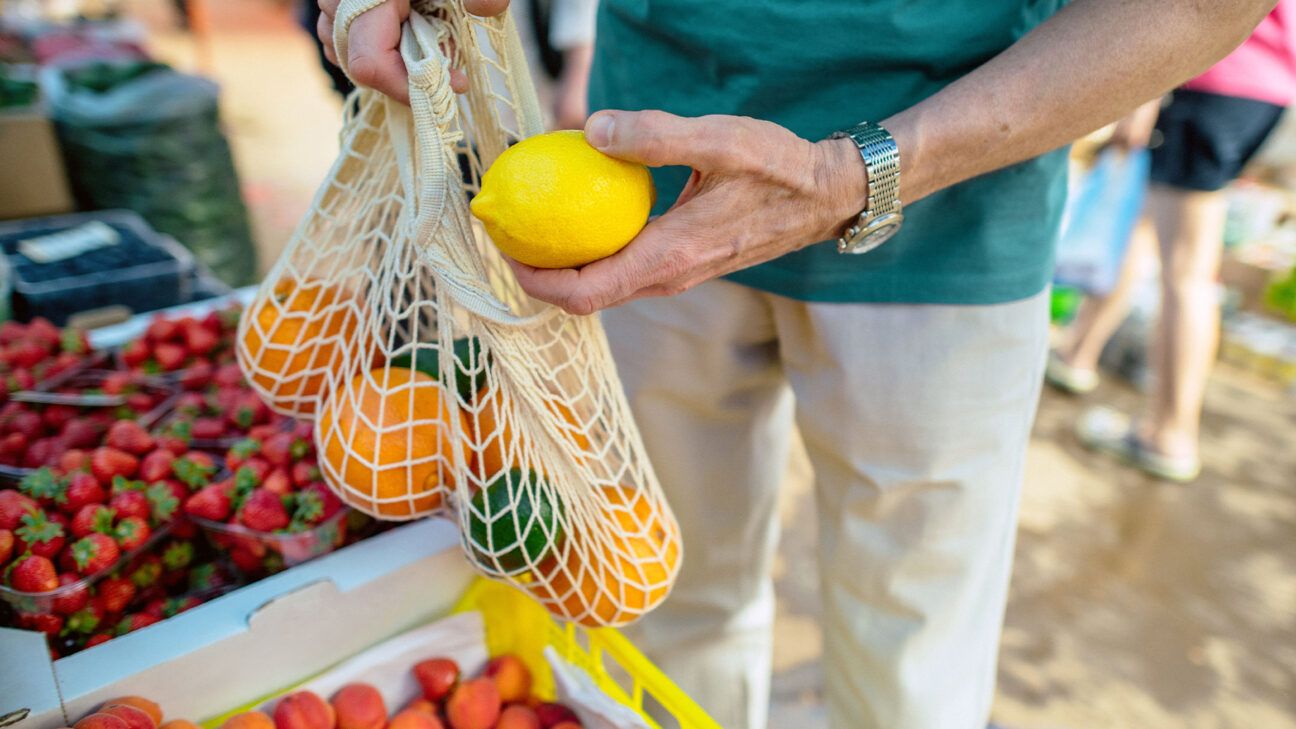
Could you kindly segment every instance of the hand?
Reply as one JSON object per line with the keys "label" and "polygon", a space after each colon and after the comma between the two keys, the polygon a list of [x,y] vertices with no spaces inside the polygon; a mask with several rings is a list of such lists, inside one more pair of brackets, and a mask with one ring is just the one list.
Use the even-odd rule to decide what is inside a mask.
{"label": "hand", "polygon": [[[402,23],[409,17],[411,0],[386,0],[381,4],[355,18],[350,28],[348,51],[348,74],[355,83],[372,88],[405,103],[409,102],[407,73],[399,52]],[[333,41],[334,19],[340,0],[318,0],[321,14],[317,27],[317,34],[322,41],[325,54],[332,63],[338,64]],[[489,16],[498,15],[507,9],[510,0],[464,0],[466,10],[474,15]],[[451,69],[450,80],[452,89],[457,93],[464,93],[468,87],[468,77],[459,69]]]}
{"label": "hand", "polygon": [[555,126],[560,129],[583,129],[588,113],[588,82],[593,53],[592,44],[582,44],[564,50],[564,60],[562,72],[557,84],[554,106]]}
{"label": "hand", "polygon": [[650,222],[621,252],[578,269],[538,269],[510,261],[522,287],[532,296],[556,305],[573,314],[586,315],[639,297],[675,295],[707,280],[778,257],[783,254],[835,236],[866,206],[867,192],[866,169],[856,147],[848,138],[812,143],[775,124],[743,117],[717,115],[686,119],[659,111],[601,111],[590,118],[584,129],[590,144],[612,156],[655,166],[686,165],[694,170],[673,208]]}

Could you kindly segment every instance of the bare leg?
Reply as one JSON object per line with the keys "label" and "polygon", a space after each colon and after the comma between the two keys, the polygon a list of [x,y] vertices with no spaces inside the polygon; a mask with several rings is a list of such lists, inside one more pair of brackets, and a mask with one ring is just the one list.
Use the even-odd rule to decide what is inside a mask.
{"label": "bare leg", "polygon": [[1157,235],[1150,219],[1145,214],[1132,233],[1116,284],[1106,296],[1086,296],[1079,310],[1075,321],[1069,329],[1066,343],[1058,353],[1064,363],[1078,370],[1095,370],[1104,347],[1126,316],[1134,290],[1155,255],[1157,244]]}
{"label": "bare leg", "polygon": [[1222,239],[1226,216],[1226,202],[1222,193],[1190,191],[1155,185],[1149,190],[1147,205],[1161,243],[1162,274],[1162,303],[1151,354],[1154,385],[1146,415],[1140,422],[1140,439],[1154,450],[1168,456],[1196,457],[1201,414],[1206,384],[1218,346],[1220,310],[1216,283],[1222,254]]}

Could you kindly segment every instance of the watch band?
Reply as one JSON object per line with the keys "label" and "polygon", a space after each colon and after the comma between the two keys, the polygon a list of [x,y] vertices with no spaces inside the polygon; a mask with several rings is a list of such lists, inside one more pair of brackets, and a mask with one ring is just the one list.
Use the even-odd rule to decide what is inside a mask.
{"label": "watch band", "polygon": [[892,136],[879,123],[863,122],[848,129],[832,133],[830,139],[849,138],[856,144],[866,167],[868,178],[868,197],[866,207],[838,240],[838,250],[842,253],[861,253],[876,247],[896,233],[903,218],[901,214],[902,205],[899,199],[900,163],[899,150]]}

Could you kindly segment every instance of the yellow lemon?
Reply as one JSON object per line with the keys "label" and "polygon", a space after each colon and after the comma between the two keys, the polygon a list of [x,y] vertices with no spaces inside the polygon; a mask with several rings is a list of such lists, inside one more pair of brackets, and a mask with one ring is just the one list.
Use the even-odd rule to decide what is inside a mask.
{"label": "yellow lemon", "polygon": [[527,138],[505,151],[483,175],[480,193],[472,200],[471,211],[484,225],[499,250],[517,261],[539,268],[574,268],[614,254],[631,241],[646,224],[655,193],[651,177],[646,166],[609,157],[587,143],[581,131],[558,131]]}

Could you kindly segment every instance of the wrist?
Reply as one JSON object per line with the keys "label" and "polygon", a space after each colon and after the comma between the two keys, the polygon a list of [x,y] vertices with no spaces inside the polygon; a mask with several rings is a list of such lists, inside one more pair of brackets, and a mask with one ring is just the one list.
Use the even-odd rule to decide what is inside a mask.
{"label": "wrist", "polygon": [[821,188],[829,196],[828,205],[829,218],[831,226],[830,235],[835,238],[847,227],[858,219],[859,215],[868,205],[869,193],[868,172],[858,147],[848,138],[822,140],[816,144],[823,149],[825,159],[823,179],[819,180]]}

